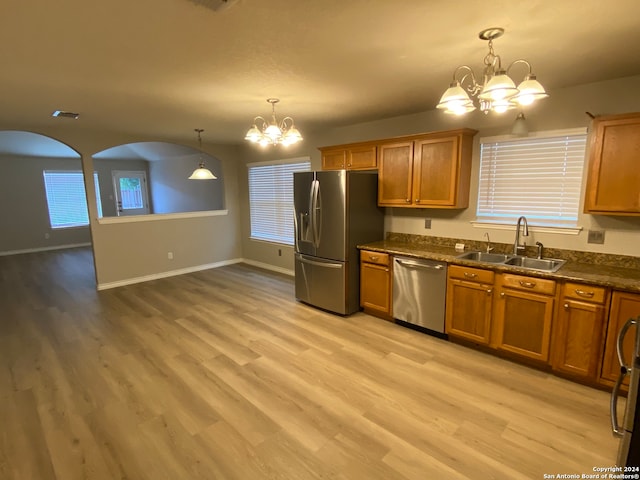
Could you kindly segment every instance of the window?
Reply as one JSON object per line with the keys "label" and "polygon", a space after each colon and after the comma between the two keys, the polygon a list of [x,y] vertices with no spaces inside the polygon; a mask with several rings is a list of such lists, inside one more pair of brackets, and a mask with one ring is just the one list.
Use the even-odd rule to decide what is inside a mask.
{"label": "window", "polygon": [[310,171],[310,162],[306,160],[289,160],[275,163],[257,163],[248,165],[250,208],[251,238],[256,239],[292,245],[294,244],[293,176],[293,172]]}
{"label": "window", "polygon": [[[46,196],[48,206],[50,223],[52,228],[65,228],[89,225],[88,211],[82,171],[48,171],[43,171]],[[99,218],[102,217],[102,211],[97,173],[93,172]]]}
{"label": "window", "polygon": [[481,158],[477,213],[478,222],[514,224],[519,216],[524,215],[532,225],[563,227],[576,227],[577,223],[586,143],[586,134],[583,129],[566,132],[544,132],[535,136],[517,139],[498,137],[481,139]]}

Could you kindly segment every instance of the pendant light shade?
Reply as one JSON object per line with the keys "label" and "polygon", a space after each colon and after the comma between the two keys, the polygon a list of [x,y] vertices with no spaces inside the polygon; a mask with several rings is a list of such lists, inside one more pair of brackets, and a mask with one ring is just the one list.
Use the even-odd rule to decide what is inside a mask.
{"label": "pendant light shade", "polygon": [[204,161],[202,157],[201,138],[201,133],[205,130],[201,129],[193,129],[197,132],[198,138],[198,144],[200,152],[200,157],[199,166],[187,179],[200,180],[205,180],[218,179],[210,170],[205,167]]}

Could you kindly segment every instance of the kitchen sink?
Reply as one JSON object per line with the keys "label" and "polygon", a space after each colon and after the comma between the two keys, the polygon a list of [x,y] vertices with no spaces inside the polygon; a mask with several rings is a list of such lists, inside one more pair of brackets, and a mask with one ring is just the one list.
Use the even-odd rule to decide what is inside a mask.
{"label": "kitchen sink", "polygon": [[478,251],[470,251],[457,256],[456,258],[460,259],[491,263],[504,263],[508,260],[514,257],[513,255],[494,253],[490,253]]}
{"label": "kitchen sink", "polygon": [[521,256],[515,256],[503,262],[507,265],[511,265],[535,270],[550,272],[556,272],[565,262],[565,260],[546,258],[541,259]]}

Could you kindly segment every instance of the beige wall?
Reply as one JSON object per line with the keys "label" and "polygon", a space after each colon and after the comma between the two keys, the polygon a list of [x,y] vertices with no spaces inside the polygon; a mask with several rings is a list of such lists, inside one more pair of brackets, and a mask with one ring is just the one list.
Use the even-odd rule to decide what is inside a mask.
{"label": "beige wall", "polygon": [[[493,242],[513,243],[514,230],[475,228],[470,223],[475,217],[479,160],[479,139],[484,136],[507,134],[516,115],[513,111],[502,115],[484,115],[476,111],[463,117],[448,116],[437,110],[307,134],[302,145],[292,152],[273,149],[265,151],[244,147],[244,163],[271,159],[310,155],[313,169],[320,169],[320,155],[317,147],[418,133],[467,127],[479,130],[475,138],[470,205],[467,209],[455,211],[424,209],[387,209],[385,231],[475,240],[482,240],[485,231],[489,233]],[[550,97],[524,110],[531,131],[554,130],[589,126],[589,118],[585,112],[598,115],[640,111],[640,92],[636,89],[640,82],[640,75],[609,81],[550,91]],[[578,223],[584,229],[577,235],[534,232],[528,243],[540,241],[547,247],[639,256],[640,218],[596,216],[581,214]],[[287,248],[287,258],[275,257],[277,246],[259,246],[248,238],[248,196],[246,182],[241,181],[240,186],[243,231],[242,235],[244,257],[258,262],[293,268],[293,252]],[[588,228],[602,229],[606,231],[604,245],[588,244],[586,240]],[[432,228],[428,231],[424,227],[424,218],[432,218]]]}

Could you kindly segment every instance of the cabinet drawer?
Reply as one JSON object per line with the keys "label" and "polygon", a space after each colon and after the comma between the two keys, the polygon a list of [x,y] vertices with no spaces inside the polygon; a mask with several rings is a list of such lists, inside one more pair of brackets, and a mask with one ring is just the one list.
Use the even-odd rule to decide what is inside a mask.
{"label": "cabinet drawer", "polygon": [[494,278],[494,273],[493,271],[475,268],[465,267],[467,266],[450,265],[448,269],[449,278],[453,278],[480,283],[493,284]]}
{"label": "cabinet drawer", "polygon": [[507,288],[552,295],[555,293],[556,286],[556,282],[553,280],[524,276],[508,274],[502,274],[502,285]]}
{"label": "cabinet drawer", "polygon": [[604,304],[606,299],[607,288],[603,287],[570,282],[564,283],[563,292],[563,296],[566,298],[571,298],[593,303]]}
{"label": "cabinet drawer", "polygon": [[389,265],[389,254],[371,251],[361,250],[361,261],[363,262],[372,263],[380,265]]}

